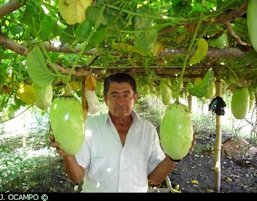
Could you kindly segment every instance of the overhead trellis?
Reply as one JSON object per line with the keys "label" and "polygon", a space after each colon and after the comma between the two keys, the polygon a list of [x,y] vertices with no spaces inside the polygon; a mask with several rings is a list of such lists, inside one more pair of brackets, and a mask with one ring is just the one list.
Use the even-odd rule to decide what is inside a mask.
{"label": "overhead trellis", "polygon": [[[119,70],[137,74],[147,73],[147,69],[159,76],[182,77],[186,79],[192,79],[198,76],[202,77],[208,68],[213,67],[223,79],[228,79],[226,74],[234,74],[238,77],[241,69],[248,68],[253,70],[248,73],[240,74],[240,79],[247,80],[252,79],[251,75],[256,71],[256,59],[248,56],[248,64],[242,63],[242,57],[249,54],[255,54],[252,50],[247,32],[246,19],[247,0],[221,1],[212,0],[200,1],[193,0],[187,1],[180,1],[176,0],[170,1],[125,1],[121,0],[113,2],[107,1],[94,1],[86,10],[86,19],[80,23],[67,24],[59,12],[57,1],[36,1],[32,0],[24,1],[13,1],[2,1],[0,8],[1,25],[0,39],[3,55],[11,55],[10,49],[14,53],[25,56],[34,46],[40,46],[48,62],[55,64],[60,71],[65,73],[70,72],[74,75],[86,75],[88,71],[97,73],[103,69],[107,72],[114,72]],[[197,41],[203,37],[208,43],[209,47],[208,54],[195,65],[190,65],[189,60],[196,51]],[[218,44],[218,39],[225,33],[229,44],[223,47]]]}

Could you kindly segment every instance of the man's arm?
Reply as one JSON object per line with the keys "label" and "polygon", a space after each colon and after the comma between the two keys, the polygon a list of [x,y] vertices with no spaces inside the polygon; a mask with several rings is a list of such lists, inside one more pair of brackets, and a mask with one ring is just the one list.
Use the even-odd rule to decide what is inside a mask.
{"label": "man's arm", "polygon": [[49,137],[51,144],[52,147],[56,148],[56,149],[60,156],[64,157],[63,158],[65,172],[66,172],[73,183],[80,183],[83,179],[85,173],[85,169],[78,164],[74,155],[68,155],[68,154],[63,151],[65,150],[60,149],[59,145],[56,141],[55,143],[55,139],[53,135],[50,135]]}
{"label": "man's arm", "polygon": [[167,176],[176,166],[176,162],[170,160],[170,158],[166,156],[166,157],[152,172],[148,175],[148,179],[149,179],[151,185],[155,185],[155,186],[159,185],[165,180]]}
{"label": "man's arm", "polygon": [[80,183],[83,179],[85,173],[85,169],[78,164],[75,158],[75,156],[72,156],[68,155],[70,156],[65,156],[63,157],[64,165],[65,172],[66,172],[73,183]]}

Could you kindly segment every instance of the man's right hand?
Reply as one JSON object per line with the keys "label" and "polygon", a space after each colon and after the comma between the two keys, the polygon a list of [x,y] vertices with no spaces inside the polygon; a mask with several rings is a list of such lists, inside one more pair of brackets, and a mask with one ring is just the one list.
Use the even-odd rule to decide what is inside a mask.
{"label": "man's right hand", "polygon": [[62,157],[66,157],[69,156],[64,150],[59,147],[59,143],[55,141],[55,138],[53,134],[50,134],[49,137],[50,143],[51,141],[51,146],[55,148],[56,148],[56,149],[60,156],[61,155]]}
{"label": "man's right hand", "polygon": [[70,155],[65,152],[64,150],[59,147],[59,143],[55,141],[54,135],[50,133],[49,138],[52,147],[56,148],[57,152],[63,157],[64,165],[65,172],[69,175],[69,177],[74,184],[76,184],[82,182],[84,177],[85,172],[85,168],[81,167],[77,162],[74,155]]}

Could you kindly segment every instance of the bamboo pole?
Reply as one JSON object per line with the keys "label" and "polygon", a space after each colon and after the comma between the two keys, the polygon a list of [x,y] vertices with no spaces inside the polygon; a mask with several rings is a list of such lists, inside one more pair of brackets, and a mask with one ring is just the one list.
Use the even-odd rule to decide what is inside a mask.
{"label": "bamboo pole", "polygon": [[[214,169],[215,177],[215,189],[218,193],[220,192],[221,182],[221,144],[222,138],[221,121],[221,117],[220,115],[216,115],[216,134],[215,151],[215,165]],[[216,79],[216,96],[222,96],[222,88],[221,81],[220,79]]]}

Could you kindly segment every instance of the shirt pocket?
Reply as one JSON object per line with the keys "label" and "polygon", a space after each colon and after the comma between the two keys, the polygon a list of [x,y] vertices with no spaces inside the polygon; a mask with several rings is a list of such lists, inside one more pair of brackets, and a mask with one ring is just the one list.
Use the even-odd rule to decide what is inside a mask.
{"label": "shirt pocket", "polygon": [[99,157],[95,157],[91,158],[91,161],[90,168],[88,171],[88,177],[93,181],[100,184],[105,182],[108,178],[109,174],[109,171],[108,173],[111,164],[110,162],[110,158],[106,156],[97,156]]}
{"label": "shirt pocket", "polygon": [[148,185],[147,170],[147,161],[140,159],[135,159],[135,157],[131,163],[133,172],[132,179],[133,183],[138,186],[143,186]]}

